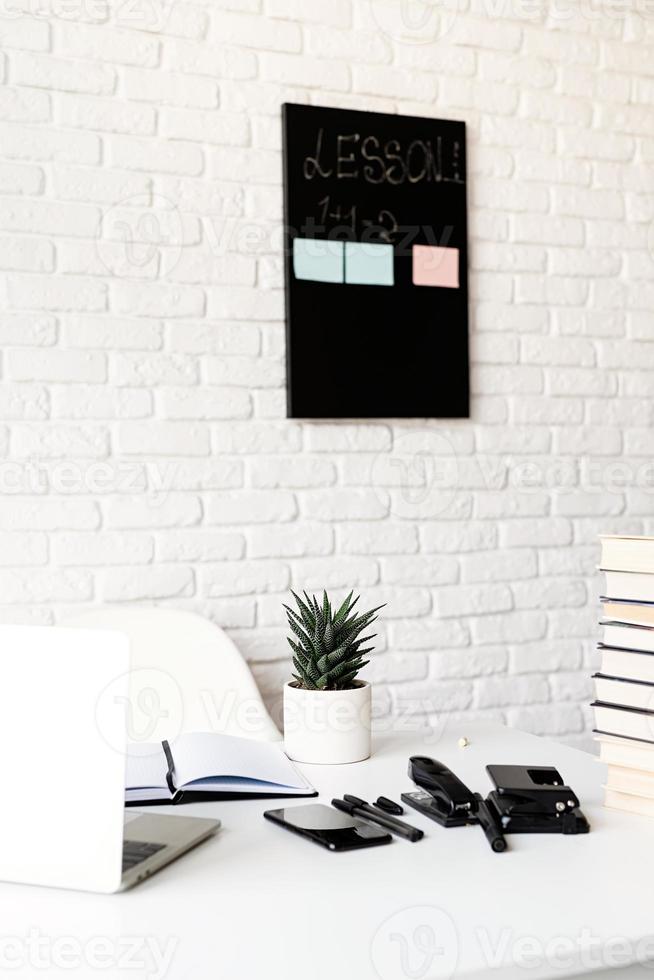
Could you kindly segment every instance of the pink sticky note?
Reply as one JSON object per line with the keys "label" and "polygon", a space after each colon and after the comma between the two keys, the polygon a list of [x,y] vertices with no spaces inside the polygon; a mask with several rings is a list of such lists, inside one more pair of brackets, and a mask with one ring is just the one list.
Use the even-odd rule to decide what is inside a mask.
{"label": "pink sticky note", "polygon": [[460,285],[459,278],[459,249],[453,248],[418,245],[413,245],[413,284],[419,286],[454,288],[458,289]]}

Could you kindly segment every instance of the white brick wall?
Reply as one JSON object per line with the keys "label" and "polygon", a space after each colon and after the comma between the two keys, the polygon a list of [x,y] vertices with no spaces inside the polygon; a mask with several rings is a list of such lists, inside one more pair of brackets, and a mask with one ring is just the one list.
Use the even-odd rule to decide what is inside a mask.
{"label": "white brick wall", "polygon": [[[85,605],[104,602],[155,602],[197,610],[230,629],[272,700],[288,671],[281,604],[290,588],[362,589],[365,604],[385,603],[378,654],[370,668],[381,713],[413,713],[423,719],[488,717],[583,742],[596,619],[596,535],[601,531],[653,532],[654,244],[654,11],[648,3],[548,4],[546,15],[522,0],[444,4],[440,16],[389,0],[152,0],[148,2],[20,0],[1,6],[0,55],[0,448],[0,620],[52,622]],[[469,123],[473,407],[471,421],[302,423],[284,420],[279,106],[283,100],[464,119]]]}

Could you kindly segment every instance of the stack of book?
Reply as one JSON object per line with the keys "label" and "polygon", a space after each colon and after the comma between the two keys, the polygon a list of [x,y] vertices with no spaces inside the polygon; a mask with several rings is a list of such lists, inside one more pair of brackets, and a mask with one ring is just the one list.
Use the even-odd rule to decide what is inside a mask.
{"label": "stack of book", "polygon": [[601,660],[600,672],[595,674],[596,700],[593,704],[595,715],[595,736],[600,745],[600,759],[608,765],[605,799],[605,806],[654,817],[654,538],[608,536],[602,538],[601,568],[606,578],[605,594],[602,598],[602,641],[599,645]]}

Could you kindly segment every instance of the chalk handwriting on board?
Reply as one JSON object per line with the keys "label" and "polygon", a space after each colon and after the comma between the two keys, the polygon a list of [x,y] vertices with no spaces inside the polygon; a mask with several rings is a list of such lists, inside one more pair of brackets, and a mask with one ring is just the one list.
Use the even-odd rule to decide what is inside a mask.
{"label": "chalk handwriting on board", "polygon": [[[364,230],[376,233],[377,237],[392,244],[395,237],[400,230],[395,216],[387,209],[381,209],[373,219],[361,215],[360,210],[357,205],[345,206],[333,202],[331,195],[327,195],[318,202],[319,213],[318,218],[318,227],[314,231],[323,231],[334,226],[341,232],[352,231],[353,239]],[[307,226],[302,230],[307,235]]]}
{"label": "chalk handwriting on board", "polygon": [[391,244],[398,233],[400,229],[394,216],[391,212],[386,209],[382,209],[378,216],[378,232],[381,238],[385,240]]}
{"label": "chalk handwriting on board", "polygon": [[344,181],[362,179],[369,184],[378,185],[388,184],[395,186],[447,182],[463,184],[465,180],[462,167],[462,149],[458,140],[447,141],[440,136],[435,139],[414,139],[410,142],[392,139],[382,142],[377,136],[369,135],[362,139],[360,133],[337,134],[330,144],[326,145],[324,127],[317,131],[314,153],[306,155],[303,164],[303,176],[308,181],[333,178]]}

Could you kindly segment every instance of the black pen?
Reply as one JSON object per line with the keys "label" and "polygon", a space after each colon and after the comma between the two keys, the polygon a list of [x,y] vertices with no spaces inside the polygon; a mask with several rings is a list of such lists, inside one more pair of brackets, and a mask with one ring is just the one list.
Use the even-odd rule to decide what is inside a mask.
{"label": "black pen", "polygon": [[493,851],[499,853],[506,851],[507,847],[506,840],[491,813],[486,802],[480,797],[476,816]]}
{"label": "black pen", "polygon": [[383,827],[394,835],[413,842],[420,840],[424,835],[423,831],[391,816],[384,815],[357,797],[346,795],[344,799],[332,799],[332,806],[352,816],[356,816]]}

